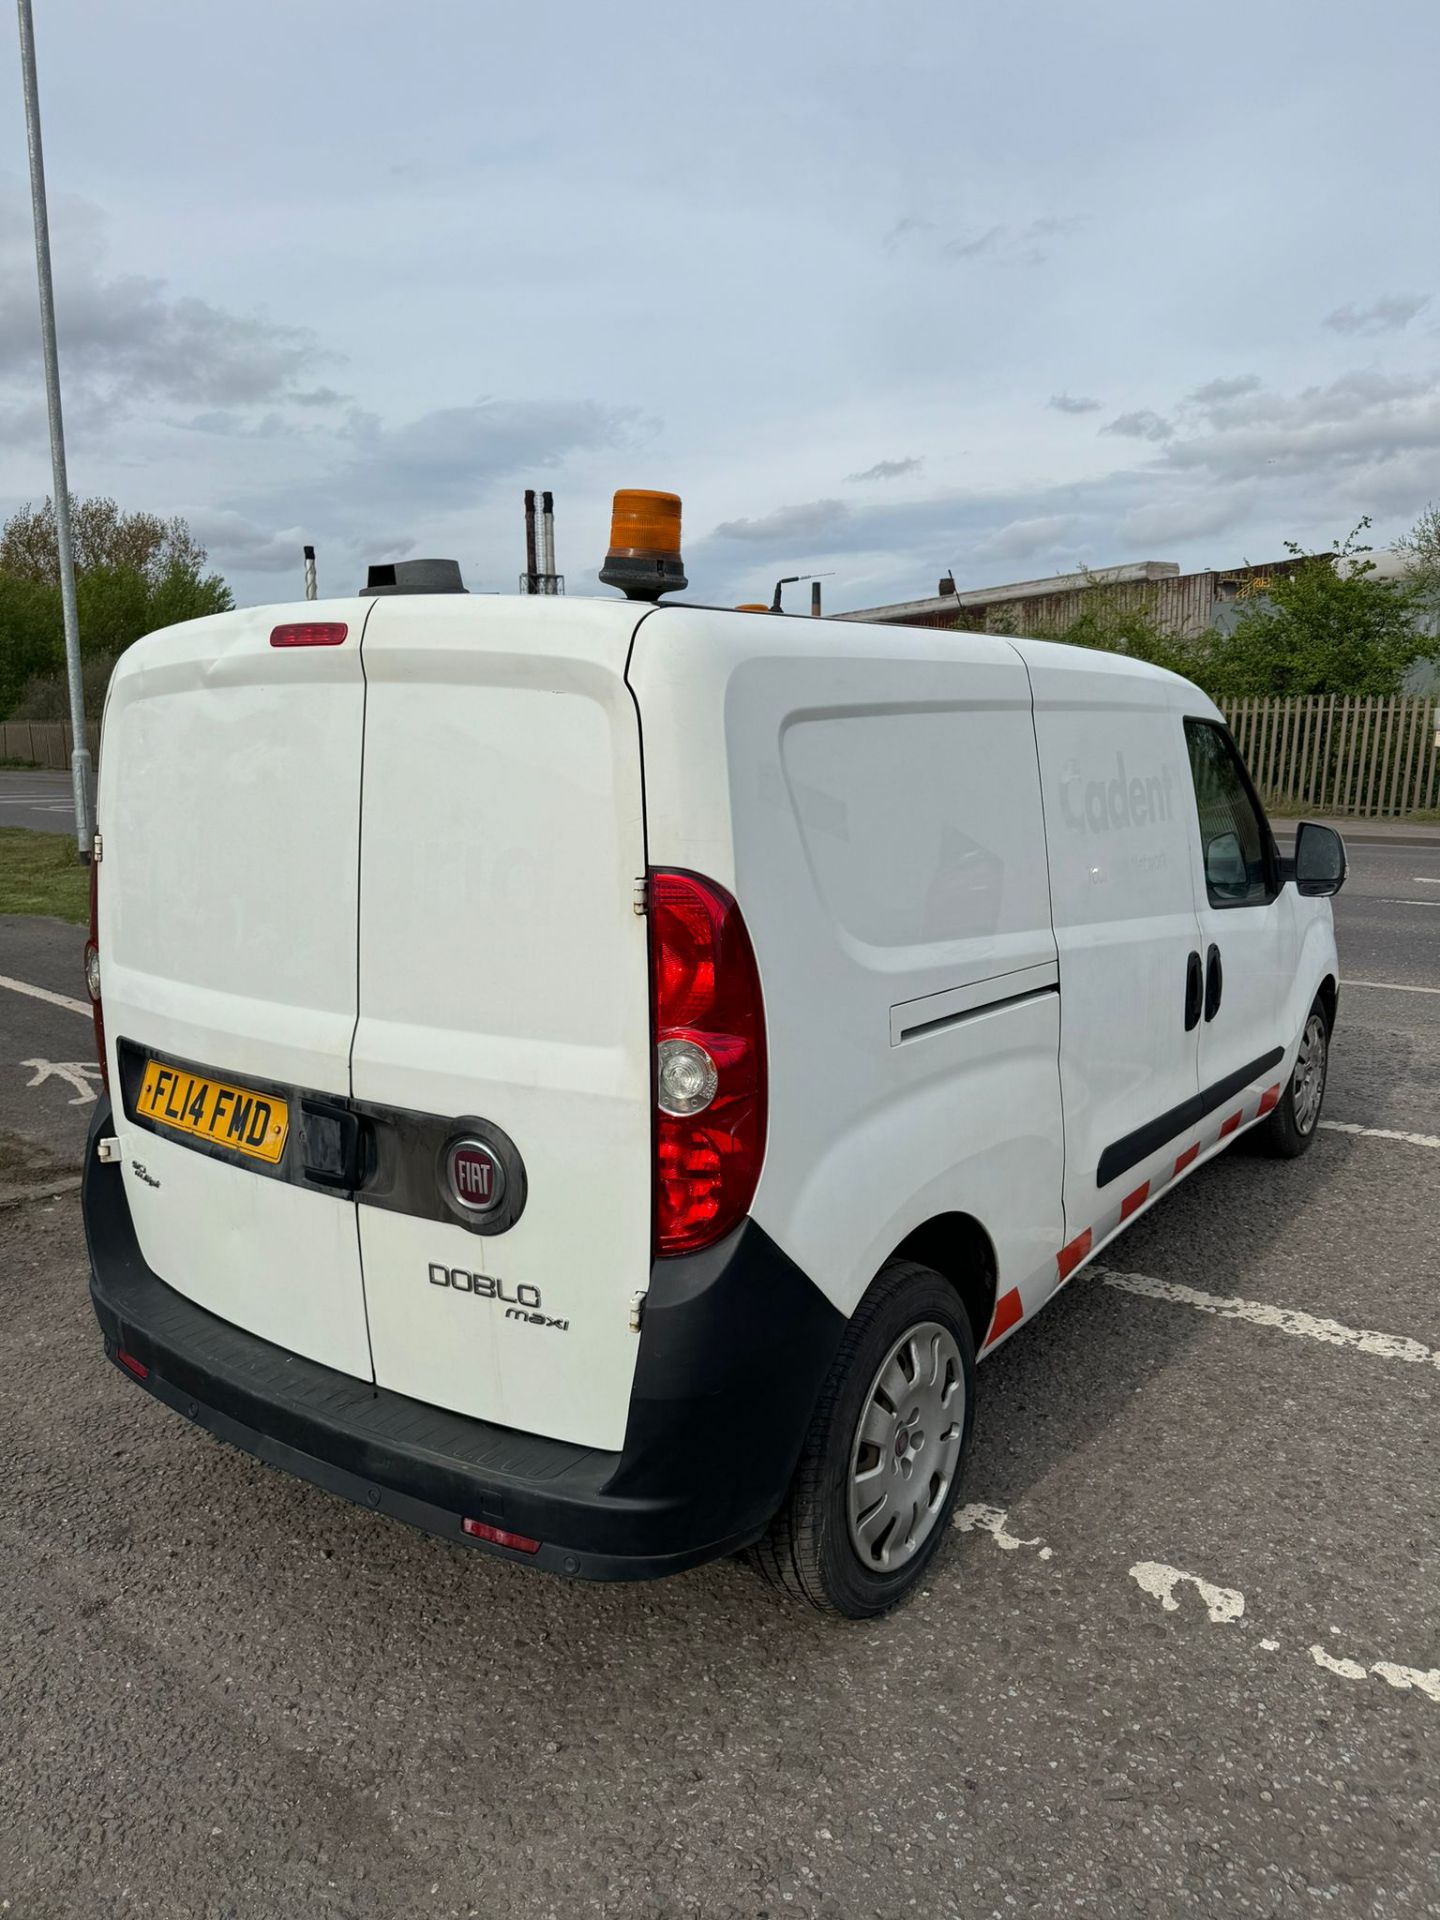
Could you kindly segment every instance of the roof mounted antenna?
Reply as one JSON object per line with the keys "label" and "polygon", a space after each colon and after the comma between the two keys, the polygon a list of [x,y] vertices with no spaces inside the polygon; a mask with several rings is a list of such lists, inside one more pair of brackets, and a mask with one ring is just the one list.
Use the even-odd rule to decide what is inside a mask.
{"label": "roof mounted antenna", "polygon": [[306,544],[303,548],[304,574],[304,598],[308,601],[315,601],[318,597],[315,551],[314,545]]}
{"label": "roof mounted antenna", "polygon": [[[769,611],[773,613],[783,613],[782,598],[782,590],[784,586],[809,581],[818,581],[824,578],[833,577],[834,569],[825,573],[784,577],[776,582]],[[815,596],[812,592],[812,614],[818,610]]]}

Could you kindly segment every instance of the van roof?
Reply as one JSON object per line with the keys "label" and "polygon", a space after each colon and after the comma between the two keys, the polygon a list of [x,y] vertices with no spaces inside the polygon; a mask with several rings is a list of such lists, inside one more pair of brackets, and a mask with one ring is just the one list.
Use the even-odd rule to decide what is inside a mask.
{"label": "van roof", "polygon": [[[417,619],[454,620],[464,611],[484,619],[522,611],[525,619],[538,622],[563,621],[568,605],[584,604],[587,622],[609,617],[618,626],[636,623],[654,613],[710,617],[723,622],[731,643],[741,634],[751,637],[756,655],[779,650],[852,655],[879,647],[898,659],[994,658],[997,647],[1010,645],[1026,660],[1050,669],[1165,681],[1178,686],[1191,686],[1181,675],[1133,657],[1041,639],[863,622],[852,617],[816,620],[808,615],[749,612],[685,600],[665,600],[653,606],[608,595],[533,596],[484,592],[461,595],[393,594],[387,600],[409,602]],[[359,594],[312,601],[293,601],[241,608],[203,618],[203,624],[222,629],[236,620],[314,621],[345,618],[360,625],[375,604],[374,599]],[[167,627],[146,639],[176,631]]]}

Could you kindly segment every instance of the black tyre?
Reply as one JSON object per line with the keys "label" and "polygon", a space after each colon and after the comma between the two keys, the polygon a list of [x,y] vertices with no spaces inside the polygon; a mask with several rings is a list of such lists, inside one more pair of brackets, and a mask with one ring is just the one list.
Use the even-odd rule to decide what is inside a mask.
{"label": "black tyre", "polygon": [[1253,1129],[1252,1136],[1258,1149],[1274,1157],[1292,1159],[1304,1154],[1312,1144],[1319,1127],[1328,1072],[1330,1026],[1324,1002],[1318,997],[1308,1013],[1294,1070],[1276,1107],[1261,1125]]}
{"label": "black tyre", "polygon": [[904,1259],[885,1266],[853,1316],[819,1400],[787,1498],[763,1540],[746,1556],[769,1583],[825,1612],[858,1619],[879,1615],[906,1598],[921,1581],[945,1538],[969,1447],[974,1411],[975,1351],[969,1319],[953,1287],[934,1270]]}

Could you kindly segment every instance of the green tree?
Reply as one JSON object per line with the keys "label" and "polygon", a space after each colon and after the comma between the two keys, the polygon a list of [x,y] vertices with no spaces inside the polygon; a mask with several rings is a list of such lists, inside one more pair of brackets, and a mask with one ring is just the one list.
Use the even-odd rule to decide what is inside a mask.
{"label": "green tree", "polygon": [[[205,572],[207,555],[182,518],[122,512],[111,498],[71,501],[81,652],[88,664],[87,682],[109,678],[105,665],[143,634],[176,622],[229,609],[234,602],[220,574]],[[51,683],[63,684],[64,644],[54,506],[48,498],[38,507],[26,505],[0,527],[0,719],[9,715],[24,701],[28,717],[42,718],[53,703]]]}
{"label": "green tree", "polygon": [[1440,507],[1431,502],[1407,534],[1401,536],[1395,543],[1397,551],[1404,555],[1406,576],[1424,601],[1432,603],[1440,599]]}
{"label": "green tree", "polygon": [[1380,579],[1361,537],[1371,523],[1366,517],[1333,553],[1312,553],[1293,542],[1284,543],[1295,565],[1271,577],[1262,596],[1247,604],[1229,635],[1211,631],[1195,643],[1189,673],[1216,699],[1320,694],[1389,696],[1399,691],[1407,669],[1430,652],[1433,642],[1416,626],[1421,595],[1413,581]]}

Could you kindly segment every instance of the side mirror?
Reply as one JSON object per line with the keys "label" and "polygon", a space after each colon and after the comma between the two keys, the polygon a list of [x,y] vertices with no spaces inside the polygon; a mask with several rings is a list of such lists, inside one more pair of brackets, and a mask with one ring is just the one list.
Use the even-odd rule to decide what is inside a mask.
{"label": "side mirror", "polygon": [[1294,874],[1297,892],[1304,896],[1332,896],[1340,890],[1347,876],[1348,864],[1343,839],[1335,829],[1316,822],[1302,822],[1297,829],[1294,859]]}
{"label": "side mirror", "polygon": [[1239,836],[1233,832],[1219,835],[1209,841],[1206,848],[1205,865],[1207,887],[1215,893],[1244,896],[1248,890],[1248,873]]}

